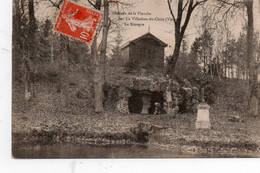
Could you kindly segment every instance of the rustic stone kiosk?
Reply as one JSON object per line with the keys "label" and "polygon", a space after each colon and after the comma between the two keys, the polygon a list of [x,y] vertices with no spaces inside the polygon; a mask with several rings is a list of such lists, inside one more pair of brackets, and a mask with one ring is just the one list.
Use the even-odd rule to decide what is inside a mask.
{"label": "rustic stone kiosk", "polygon": [[116,104],[116,107],[119,112],[126,114],[132,113],[149,114],[154,111],[150,108],[153,107],[155,102],[159,102],[163,107],[164,101],[164,93],[166,86],[167,81],[163,76],[158,77],[152,76],[153,77],[144,76],[140,76],[125,74],[121,74],[113,77],[106,81],[106,84],[114,88],[117,88],[119,98]]}
{"label": "rustic stone kiosk", "polygon": [[[108,88],[112,88],[113,92],[108,91],[107,93],[113,93],[116,89],[118,97],[116,101],[116,109],[120,112],[126,114],[132,113],[145,114],[156,114],[158,111],[158,107],[160,107],[160,113],[175,114],[179,111],[190,111],[195,112],[198,105],[199,92],[198,88],[193,86],[186,80],[181,84],[176,80],[164,75],[164,49],[168,45],[149,32],[141,36],[128,42],[121,47],[121,57],[120,62],[124,63],[109,71],[113,74],[106,74],[106,85]],[[155,105],[160,105],[155,109]],[[121,71],[117,70],[121,68]]]}
{"label": "rustic stone kiosk", "polygon": [[115,89],[116,88],[118,95],[118,99],[116,102],[116,109],[120,112],[124,114],[134,113],[143,114],[154,114],[155,110],[155,102],[160,103],[163,113],[171,114],[175,114],[179,111],[179,107],[188,111],[189,112],[195,112],[198,105],[198,88],[193,86],[194,87],[181,86],[177,81],[172,79],[168,80],[163,76],[140,76],[120,73],[106,80],[106,84]]}

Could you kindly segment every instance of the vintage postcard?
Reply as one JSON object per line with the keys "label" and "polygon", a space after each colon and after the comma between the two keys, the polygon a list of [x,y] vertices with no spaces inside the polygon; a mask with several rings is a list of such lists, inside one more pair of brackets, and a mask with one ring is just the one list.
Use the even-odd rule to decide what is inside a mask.
{"label": "vintage postcard", "polygon": [[235,158],[249,158],[260,157],[260,48],[260,9],[260,1],[253,0],[129,0],[13,0],[12,57],[12,153],[14,158]]}

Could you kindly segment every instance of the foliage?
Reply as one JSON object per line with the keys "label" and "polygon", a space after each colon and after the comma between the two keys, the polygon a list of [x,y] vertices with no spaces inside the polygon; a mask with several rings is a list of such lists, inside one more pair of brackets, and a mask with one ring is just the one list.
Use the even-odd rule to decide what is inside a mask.
{"label": "foliage", "polygon": [[137,70],[138,67],[137,67],[135,62],[131,61],[129,61],[124,65],[125,69],[125,73],[132,73]]}
{"label": "foliage", "polygon": [[[168,63],[167,69],[167,73],[172,75],[175,68],[177,62],[179,58],[179,54],[180,52],[182,39],[184,38],[184,35],[187,27],[190,21],[190,19],[194,10],[195,9],[200,5],[206,2],[206,0],[196,1],[188,1],[184,2],[183,0],[178,0],[178,5],[174,5],[179,7],[177,8],[172,7],[174,3],[173,1],[169,0],[167,0],[168,7],[172,18],[173,20],[175,32],[174,34],[175,36],[175,44],[173,53],[169,58],[167,63]],[[177,9],[177,13],[176,11]]]}
{"label": "foliage", "polygon": [[111,59],[109,63],[114,66],[119,66],[123,65],[124,62],[122,58],[120,44],[121,46],[122,40],[122,36],[120,32],[119,28],[117,28],[117,34],[115,38],[115,44],[117,45],[113,46],[112,51]]}
{"label": "foliage", "polygon": [[[27,78],[30,85],[34,86],[36,92],[40,92],[37,89],[37,85],[42,84],[47,85],[49,90],[59,90],[61,83],[69,84],[69,73],[75,76],[79,73],[85,74],[85,77],[91,76],[93,71],[92,68],[92,62],[89,50],[89,46],[84,43],[77,40],[66,38],[52,31],[53,24],[48,18],[44,21],[35,21],[37,25],[34,28],[30,27],[29,19],[22,9],[27,7],[23,4],[22,8],[19,3],[23,3],[25,1],[14,2],[16,6],[16,10],[13,14],[14,27],[13,34],[13,74],[14,86],[25,88]],[[20,90],[20,95],[24,95],[25,90]],[[32,32],[34,37],[36,39],[32,39]],[[40,94],[35,93],[35,96]]]}
{"label": "foliage", "polygon": [[226,80],[219,81],[219,83],[215,86],[217,86],[215,91],[216,93],[215,97],[215,101],[212,105],[214,110],[219,113],[224,112],[229,112],[237,114],[245,114],[247,110],[249,93],[248,92],[248,84],[246,81],[239,79],[224,79]]}
{"label": "foliage", "polygon": [[192,47],[192,51],[194,52],[197,57],[200,65],[203,66],[203,73],[206,74],[208,70],[207,65],[211,63],[213,59],[212,54],[214,41],[210,33],[206,30],[204,30],[203,34],[199,37],[195,39],[195,41]]}
{"label": "foliage", "polygon": [[221,81],[217,78],[213,78],[212,80],[212,78],[208,76],[206,79],[204,86],[204,96],[205,100],[208,104],[212,104],[216,101],[216,97],[218,93],[217,92],[218,87],[221,87]]}
{"label": "foliage", "polygon": [[185,38],[184,38],[182,42],[182,49],[181,47],[180,57],[175,68],[175,72],[176,76],[183,79],[187,79],[192,82],[193,80],[202,75],[201,70],[201,68],[198,63],[198,57],[196,54],[195,50],[194,50],[197,43],[195,41],[193,44],[191,52],[189,54],[188,51],[187,44],[188,44]]}

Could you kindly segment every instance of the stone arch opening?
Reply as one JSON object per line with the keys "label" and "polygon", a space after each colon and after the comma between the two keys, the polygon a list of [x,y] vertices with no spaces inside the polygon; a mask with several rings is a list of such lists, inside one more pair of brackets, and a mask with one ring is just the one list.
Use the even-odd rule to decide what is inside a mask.
{"label": "stone arch opening", "polygon": [[148,109],[149,113],[150,114],[154,114],[155,110],[155,104],[156,102],[160,103],[160,111],[161,113],[165,113],[163,109],[163,107],[164,103],[163,105],[165,98],[164,100],[164,96],[163,92],[152,92],[150,104],[150,108]]}
{"label": "stone arch opening", "polygon": [[148,92],[146,91],[144,92],[136,90],[132,90],[132,95],[133,96],[129,97],[128,105],[130,114],[131,113],[144,114],[154,114],[155,110],[155,104],[157,101],[160,105],[160,108],[159,112],[161,113],[165,113],[163,110],[164,96],[163,92]]}
{"label": "stone arch opening", "polygon": [[136,90],[132,90],[131,93],[132,91],[132,95],[133,96],[129,97],[128,105],[130,114],[131,113],[135,113],[140,114],[142,111],[143,104],[142,99],[142,97],[140,93]]}

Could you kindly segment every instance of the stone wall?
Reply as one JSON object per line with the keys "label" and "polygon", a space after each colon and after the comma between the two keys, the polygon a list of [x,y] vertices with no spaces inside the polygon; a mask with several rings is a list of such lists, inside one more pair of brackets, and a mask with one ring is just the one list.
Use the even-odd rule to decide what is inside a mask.
{"label": "stone wall", "polygon": [[116,105],[118,111],[125,114],[129,114],[128,102],[130,97],[132,96],[132,91],[138,91],[138,94],[140,94],[140,98],[142,102],[142,109],[141,114],[149,114],[149,108],[155,105],[151,105],[151,99],[153,93],[156,92],[164,93],[164,102],[161,106],[166,113],[171,114],[175,114],[179,112],[197,112],[197,106],[199,102],[199,90],[197,87],[193,86],[186,80],[183,81],[184,84],[182,86],[175,80],[171,79],[167,80],[166,78],[162,76],[158,77],[154,76],[147,77],[141,76],[127,75],[123,76],[123,75],[119,76],[115,79],[111,79],[107,80],[107,85],[117,87],[119,98],[117,101],[117,107]]}

